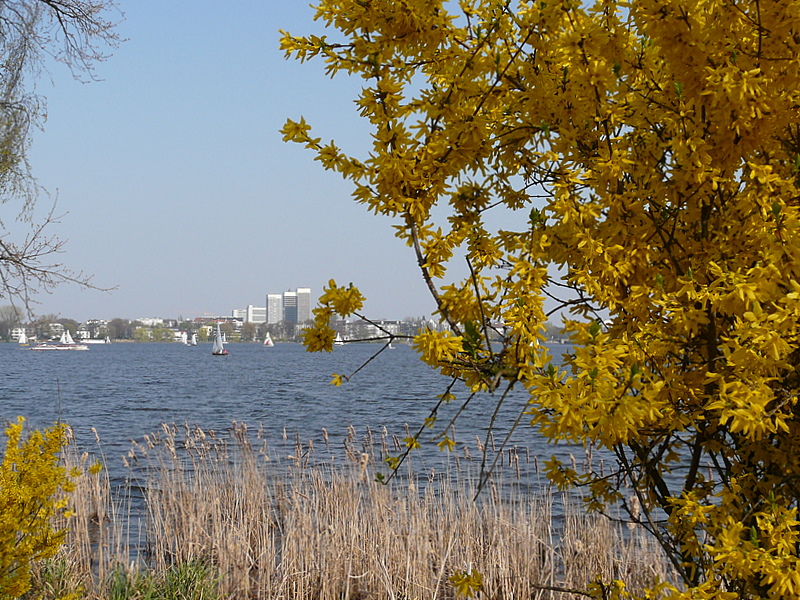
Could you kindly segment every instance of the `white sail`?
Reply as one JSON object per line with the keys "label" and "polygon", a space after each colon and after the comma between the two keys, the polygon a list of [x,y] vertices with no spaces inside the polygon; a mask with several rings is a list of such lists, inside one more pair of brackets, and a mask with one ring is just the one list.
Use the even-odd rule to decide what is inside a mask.
{"label": "white sail", "polygon": [[223,337],[220,328],[219,323],[217,323],[216,334],[213,341],[212,354],[215,355],[223,355],[228,354],[224,347]]}
{"label": "white sail", "polygon": [[183,331],[181,333],[181,341],[184,345],[188,345],[188,337],[187,332]]}
{"label": "white sail", "polygon": [[344,345],[344,343],[345,343],[340,334],[340,333],[337,332],[336,337],[334,341],[334,345]]}
{"label": "white sail", "polygon": [[192,334],[192,336],[189,345],[194,346],[198,345],[197,344],[197,336],[196,334]]}
{"label": "white sail", "polygon": [[267,331],[266,336],[264,342],[264,346],[267,347],[273,347],[274,343],[270,335]]}
{"label": "white sail", "polygon": [[89,346],[85,343],[76,343],[68,330],[64,330],[60,338],[58,343],[46,342],[39,343],[30,348],[34,350],[88,350]]}
{"label": "white sail", "polygon": [[23,328],[18,339],[19,346],[20,345],[26,345],[30,342],[28,340],[24,329]]}

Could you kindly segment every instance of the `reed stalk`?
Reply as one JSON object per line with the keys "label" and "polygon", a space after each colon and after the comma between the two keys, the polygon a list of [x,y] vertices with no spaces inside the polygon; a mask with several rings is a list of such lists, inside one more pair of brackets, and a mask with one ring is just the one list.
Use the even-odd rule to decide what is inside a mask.
{"label": "reed stalk", "polygon": [[[456,597],[448,579],[458,572],[475,570],[483,574],[482,597],[495,599],[558,598],[575,597],[558,589],[582,589],[595,578],[623,578],[631,591],[673,576],[655,544],[639,529],[625,527],[602,516],[585,516],[570,499],[544,487],[532,494],[520,479],[521,464],[532,465],[531,456],[516,451],[504,457],[502,473],[497,473],[477,500],[473,500],[480,451],[464,451],[442,471],[407,468],[387,485],[374,482],[382,458],[394,443],[386,432],[358,437],[354,429],[345,437],[340,453],[326,444],[324,448],[287,438],[281,448],[270,448],[262,430],[252,432],[236,422],[225,435],[195,427],[168,425],[135,444],[126,458],[132,487],[144,490],[139,507],[130,495],[114,492],[107,475],[83,476],[72,499],[74,515],[69,518],[70,537],[57,561],[68,567],[61,587],[97,599],[154,598],[176,568],[194,569],[195,578],[184,576],[195,587],[198,574],[214,585],[200,588],[204,597],[310,600],[449,599]],[[35,593],[46,599],[54,587],[44,574]],[[72,452],[70,460],[84,465],[89,457]]]}

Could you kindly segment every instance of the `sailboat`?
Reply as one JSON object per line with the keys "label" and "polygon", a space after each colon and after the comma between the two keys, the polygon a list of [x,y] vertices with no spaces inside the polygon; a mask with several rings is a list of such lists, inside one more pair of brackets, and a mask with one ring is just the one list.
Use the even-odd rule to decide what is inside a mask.
{"label": "sailboat", "polygon": [[344,345],[345,343],[341,336],[339,332],[337,332],[334,342],[334,345],[338,346],[340,345]]}
{"label": "sailboat", "polygon": [[213,341],[212,355],[224,356],[229,354],[227,350],[224,348],[223,339],[219,323],[217,323],[216,330],[216,334]]}
{"label": "sailboat", "polygon": [[193,333],[189,342],[189,345],[192,346],[196,346],[197,344],[197,335]]}
{"label": "sailboat", "polygon": [[35,350],[89,350],[88,345],[83,343],[76,343],[73,339],[69,331],[65,330],[61,336],[58,343],[40,343],[30,349]]}
{"label": "sailboat", "polygon": [[183,331],[180,336],[181,338],[181,343],[183,343],[185,345],[189,345],[188,336],[187,332]]}
{"label": "sailboat", "polygon": [[71,335],[70,330],[65,330],[65,332],[62,336],[61,340],[59,344],[59,349],[78,350],[88,350],[88,346],[86,344],[75,342]]}
{"label": "sailboat", "polygon": [[274,347],[274,343],[270,335],[267,331],[266,336],[264,342],[264,346],[267,347]]}
{"label": "sailboat", "polygon": [[23,328],[18,339],[18,344],[21,346],[28,346],[29,342],[24,329]]}

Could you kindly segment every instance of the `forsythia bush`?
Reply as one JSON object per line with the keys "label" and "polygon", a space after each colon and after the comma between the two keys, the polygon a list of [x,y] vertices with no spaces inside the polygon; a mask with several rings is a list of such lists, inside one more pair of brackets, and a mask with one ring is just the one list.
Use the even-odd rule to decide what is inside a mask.
{"label": "forsythia bush", "polygon": [[59,453],[66,443],[66,425],[60,424],[43,432],[33,431],[23,440],[23,419],[19,418],[16,424],[11,424],[6,428],[7,443],[0,469],[0,599],[20,597],[30,586],[31,563],[36,560],[51,557],[56,553],[66,533],[65,529],[58,531],[53,528],[53,518],[65,509],[67,501],[65,493],[71,491],[74,485],[70,477],[78,474],[67,472],[59,463]]}
{"label": "forsythia bush", "polygon": [[[323,60],[330,74],[343,72],[364,80],[356,109],[372,126],[373,144],[368,156],[356,158],[314,136],[304,119],[286,123],[283,137],[311,148],[322,165],[353,181],[355,199],[369,210],[395,219],[397,235],[410,245],[448,331],[424,331],[414,340],[423,360],[477,390],[528,389],[530,422],[547,438],[601,447],[616,458],[616,473],[579,473],[553,459],[548,475],[560,486],[581,485],[590,510],[617,503],[659,539],[681,579],[659,590],[674,598],[800,598],[800,163],[800,1],[791,0],[320,0],[316,15],[332,32],[332,37],[283,34],[281,45],[289,57]],[[317,327],[305,336],[310,349],[331,349],[330,317],[362,310],[359,289],[330,284],[315,312]],[[557,368],[542,341],[546,307],[572,311],[565,325],[574,349]],[[586,588],[592,593],[627,593],[619,582]],[[447,279],[454,263],[467,277]]]}

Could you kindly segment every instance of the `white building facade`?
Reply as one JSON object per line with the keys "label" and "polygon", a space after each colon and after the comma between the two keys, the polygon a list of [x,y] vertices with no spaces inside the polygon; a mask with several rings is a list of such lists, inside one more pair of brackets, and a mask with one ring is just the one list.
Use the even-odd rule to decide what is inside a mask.
{"label": "white building facade", "polygon": [[283,318],[283,299],[282,294],[276,293],[271,293],[267,295],[267,305],[266,309],[267,315],[267,324],[275,324],[280,322]]}
{"label": "white building facade", "polygon": [[297,296],[297,323],[303,324],[304,323],[312,318],[311,305],[311,289],[306,287],[301,288],[297,288],[296,292]]}
{"label": "white building facade", "polygon": [[244,322],[258,323],[258,324],[267,322],[267,307],[256,307],[252,305],[248,305],[246,311]]}

